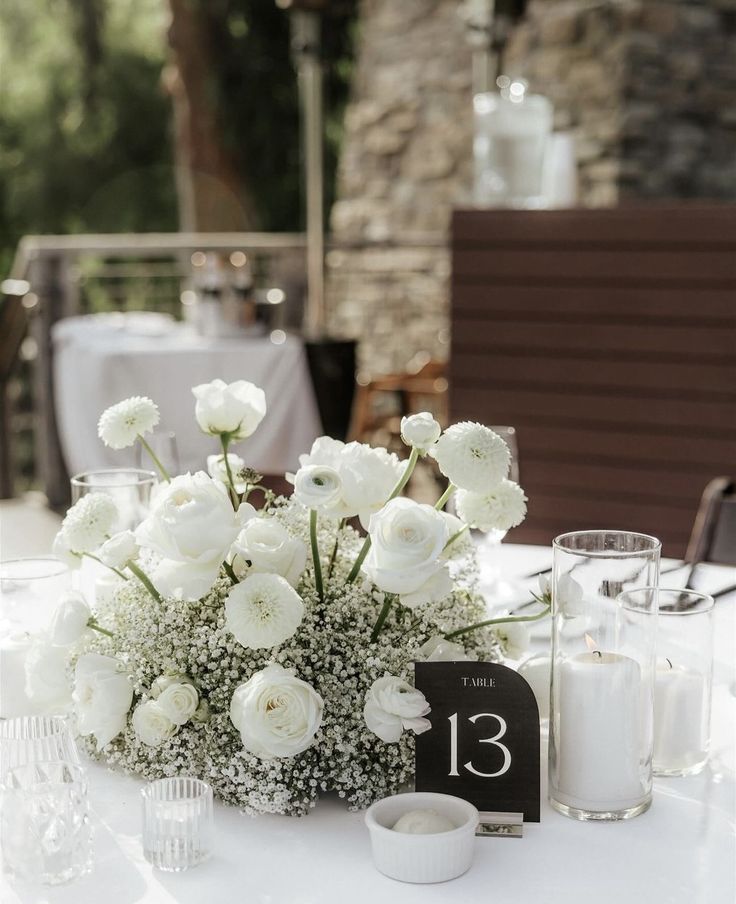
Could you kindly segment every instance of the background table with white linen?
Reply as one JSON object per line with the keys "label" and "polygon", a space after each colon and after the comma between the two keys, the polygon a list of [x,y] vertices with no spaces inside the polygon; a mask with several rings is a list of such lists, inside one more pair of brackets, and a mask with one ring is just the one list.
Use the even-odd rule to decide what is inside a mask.
{"label": "background table with white linen", "polygon": [[[90,765],[90,793],[96,829],[96,861],[94,873],[66,886],[42,889],[0,882],[2,904],[134,904],[144,902],[193,904],[235,902],[254,904],[371,904],[381,901],[408,904],[462,904],[491,901],[507,904],[612,904],[650,902],[657,904],[732,904],[736,898],[736,779],[734,639],[736,592],[716,601],[713,743],[710,765],[697,777],[656,779],[652,809],[637,818],[618,823],[584,823],[554,813],[546,802],[546,742],[542,746],[542,822],[525,826],[523,838],[475,838],[475,860],[468,874],[452,882],[427,886],[403,885],[381,875],[373,867],[362,813],[348,813],[342,801],[326,798],[305,819],[265,815],[254,820],[220,804],[215,805],[216,841],[213,859],[198,867],[176,875],[154,871],[144,860],[141,847],[140,781]],[[551,565],[551,549],[504,544],[499,558],[506,574],[526,575]],[[715,590],[734,582],[735,570],[703,565],[696,579],[697,588]],[[665,577],[668,585],[684,584],[686,570]]]}
{"label": "background table with white linen", "polygon": [[190,387],[219,378],[229,382],[244,378],[264,389],[269,412],[252,438],[231,447],[252,467],[264,474],[279,475],[298,466],[298,455],[309,450],[314,439],[321,433],[320,421],[303,343],[290,335],[277,345],[268,337],[201,338],[190,327],[158,315],[120,313],[67,318],[56,324],[53,331],[55,406],[62,448],[69,473],[133,464],[129,449],[118,452],[106,448],[97,437],[96,423],[104,408],[132,395],[150,396],[159,406],[162,418],[158,430],[175,432],[182,472],[205,468],[207,455],[219,451],[216,439],[201,434],[194,418],[194,402]]}

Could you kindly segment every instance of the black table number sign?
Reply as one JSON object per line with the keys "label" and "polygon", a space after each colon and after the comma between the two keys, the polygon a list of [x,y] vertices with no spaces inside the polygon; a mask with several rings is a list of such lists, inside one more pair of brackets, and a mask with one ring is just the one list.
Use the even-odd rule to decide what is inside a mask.
{"label": "black table number sign", "polygon": [[524,822],[540,822],[540,786],[539,715],[535,697],[528,683],[513,670],[500,664],[483,662],[415,662],[415,685],[423,692],[431,708],[428,718],[433,727],[416,737],[416,790],[437,792],[455,795],[473,804],[482,812],[523,814]]}

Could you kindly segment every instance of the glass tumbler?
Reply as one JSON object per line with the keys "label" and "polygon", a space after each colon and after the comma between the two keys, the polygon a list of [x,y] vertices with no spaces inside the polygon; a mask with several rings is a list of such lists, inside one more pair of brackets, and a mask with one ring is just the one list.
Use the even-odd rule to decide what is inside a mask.
{"label": "glass tumbler", "polygon": [[[561,535],[555,539],[552,582],[552,668],[549,755],[549,798],[551,806],[565,815],[580,819],[615,820],[636,816],[650,807],[652,784],[652,734],[657,603],[656,592],[661,544],[655,537],[620,531],[588,531]],[[625,600],[625,591],[645,589],[636,600]]]}
{"label": "glass tumbler", "polygon": [[[707,763],[709,750],[713,654],[713,625],[712,621],[714,602],[711,596],[689,590],[665,589],[658,590],[657,658],[655,675],[653,768],[656,775],[681,776],[699,772]],[[646,591],[635,591],[624,595],[635,600]]]}
{"label": "glass tumbler", "polygon": [[86,778],[81,768],[73,763],[59,761],[33,763],[15,768],[6,773],[3,783],[3,805],[0,817],[0,837],[2,841],[2,859],[5,872],[22,881],[52,885],[69,881],[88,872],[92,866],[92,833],[89,816]]}
{"label": "glass tumbler", "polygon": [[71,495],[73,504],[89,493],[102,492],[112,497],[118,510],[118,522],[114,527],[115,532],[129,529],[134,530],[148,514],[152,491],[157,482],[157,477],[155,471],[136,468],[117,468],[84,472],[71,477]]}
{"label": "glass tumbler", "polygon": [[18,717],[0,720],[0,783],[10,770],[37,762],[65,761],[78,767],[80,759],[69,718],[62,716],[37,715]]}
{"label": "glass tumbler", "polygon": [[183,776],[157,780],[150,783],[142,790],[143,840],[144,857],[155,867],[165,871],[181,871],[197,865],[207,859],[211,853],[213,829],[213,796],[211,786],[202,780]]}

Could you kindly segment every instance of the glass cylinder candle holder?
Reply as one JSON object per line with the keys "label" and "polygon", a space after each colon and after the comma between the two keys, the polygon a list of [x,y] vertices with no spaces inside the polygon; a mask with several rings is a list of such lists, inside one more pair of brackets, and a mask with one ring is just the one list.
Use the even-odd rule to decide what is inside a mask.
{"label": "glass cylinder candle holder", "polygon": [[80,759],[70,720],[67,716],[31,715],[0,719],[0,785],[7,773],[13,769],[38,762],[66,761],[75,766],[80,766]]}
{"label": "glass cylinder candle holder", "polygon": [[181,871],[201,863],[209,857],[211,852],[213,829],[213,795],[211,786],[202,780],[183,776],[157,780],[150,783],[141,791],[143,816],[143,842],[144,856],[154,867],[166,871]]}
{"label": "glass cylinder candle holder", "polygon": [[[587,531],[561,535],[555,539],[552,584],[552,664],[549,757],[549,801],[555,810],[577,819],[617,820],[636,816],[650,807],[652,783],[652,720],[654,685],[657,601],[656,596],[661,542],[651,536],[619,531]],[[625,602],[620,598],[626,590],[643,590],[635,602]]]}
{"label": "glass cylinder candle holder", "polygon": [[154,471],[137,468],[113,468],[84,472],[71,477],[71,491],[72,503],[75,503],[85,495],[95,492],[101,492],[111,496],[118,510],[118,521],[113,531],[134,530],[148,514],[152,491],[157,482],[157,477]]}
{"label": "glass cylinder candle holder", "polygon": [[[690,590],[659,589],[657,594],[658,610],[654,704],[654,721],[653,772],[658,776],[682,776],[700,772],[707,762],[709,750],[713,655],[713,597]],[[643,590],[622,594],[628,603],[638,604],[640,597],[649,591]]]}

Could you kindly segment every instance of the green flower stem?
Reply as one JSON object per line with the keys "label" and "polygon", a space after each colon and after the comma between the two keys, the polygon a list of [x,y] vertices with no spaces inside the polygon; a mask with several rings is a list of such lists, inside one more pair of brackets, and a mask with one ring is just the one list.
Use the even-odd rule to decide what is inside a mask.
{"label": "green flower stem", "polygon": [[145,448],[162,477],[166,482],[170,482],[171,478],[166,469],[160,461],[149,444],[145,439],[142,434],[138,434],[138,438],[143,446]]}
{"label": "green flower stem", "polygon": [[128,576],[118,569],[112,566],[108,565],[104,562],[97,556],[91,553],[85,552],[80,555],[95,561],[104,567],[113,572],[123,580],[128,580]]}
{"label": "green flower stem", "polygon": [[160,603],[164,602],[163,598],[145,573],[132,560],[127,563],[127,566],[141,582],[155,600]]}
{"label": "green flower stem", "polygon": [[114,632],[108,630],[102,627],[98,624],[94,618],[91,618],[87,623],[87,627],[97,632],[109,637],[113,637],[115,636]]}
{"label": "green flower stem", "polygon": [[444,635],[445,639],[450,640],[481,628],[495,625],[508,623],[537,621],[547,616],[551,611],[549,606],[536,615],[530,616],[507,616],[488,620],[462,628]]}
{"label": "green flower stem", "polygon": [[371,633],[370,640],[371,643],[375,642],[386,620],[395,597],[393,594],[386,594],[383,605],[376,622]]}
{"label": "green flower stem", "polygon": [[461,528],[454,534],[450,537],[443,548],[443,552],[446,550],[458,539],[468,530],[468,525],[466,524]]}
{"label": "green flower stem", "polygon": [[[419,457],[419,453],[417,449],[413,447],[405,469],[401,477],[390,494],[388,501],[398,496],[402,491],[408,482],[414,470]],[[358,556],[347,578],[347,583],[351,583],[355,580],[366,557],[370,549],[371,544],[371,540],[370,536],[366,536]]]}
{"label": "green flower stem", "polygon": [[327,575],[328,579],[332,576],[333,571],[338,551],[340,533],[344,527],[346,519],[344,518],[340,520],[338,526],[334,544],[329,562]]}
{"label": "green flower stem", "polygon": [[310,512],[310,535],[311,549],[314,566],[315,582],[321,604],[324,604],[324,590],[318,544],[317,535],[317,512],[313,508]]}
{"label": "green flower stem", "polygon": [[442,510],[452,494],[456,488],[452,483],[449,483],[447,488],[434,506],[437,511]]}
{"label": "green flower stem", "polygon": [[223,568],[233,585],[240,583],[238,579],[231,564],[226,561],[223,562]]}
{"label": "green flower stem", "polygon": [[220,437],[223,454],[223,458],[229,485],[231,500],[234,508],[237,512],[239,505],[239,497],[235,485],[234,479],[228,457],[228,450],[230,439],[229,434],[221,433]]}

